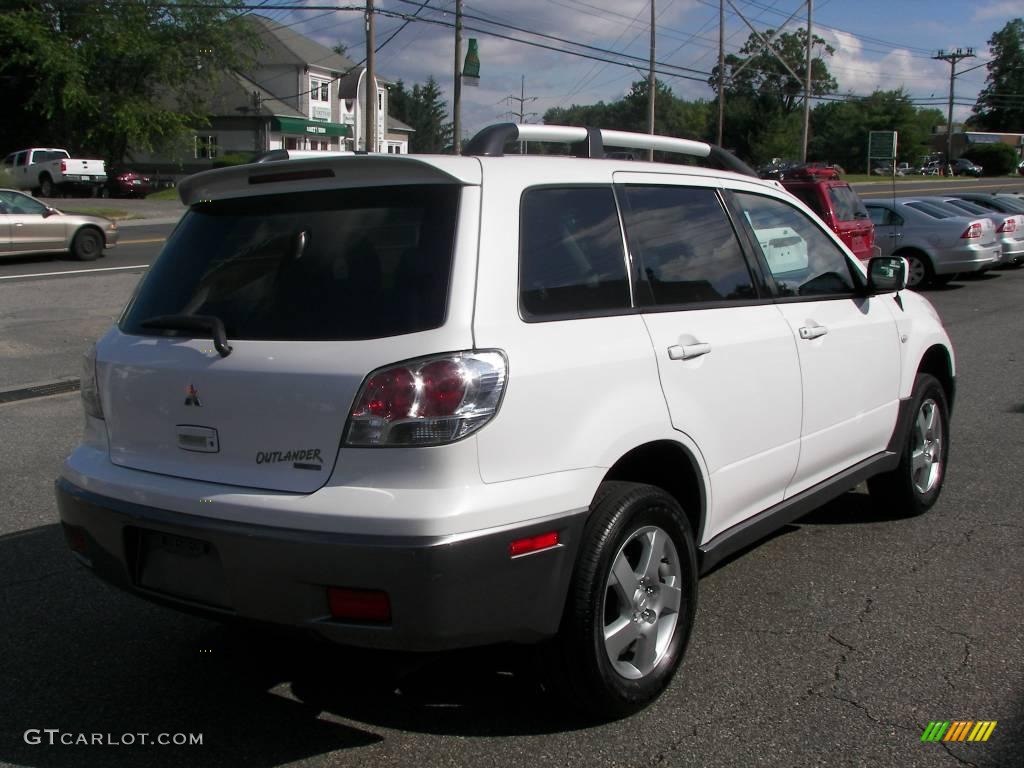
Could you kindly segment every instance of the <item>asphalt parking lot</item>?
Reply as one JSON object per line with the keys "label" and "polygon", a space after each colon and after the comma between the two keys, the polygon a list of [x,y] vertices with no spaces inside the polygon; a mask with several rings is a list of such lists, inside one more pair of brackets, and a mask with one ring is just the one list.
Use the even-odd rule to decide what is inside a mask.
{"label": "asphalt parking lot", "polygon": [[[1024,269],[995,272],[928,293],[945,321],[958,353],[958,387],[948,482],[937,507],[920,519],[893,518],[857,489],[722,565],[701,581],[696,630],[680,673],[662,700],[632,719],[596,726],[577,721],[542,689],[529,651],[505,648],[419,658],[380,656],[243,627],[227,628],[140,602],[98,582],[69,555],[60,531],[51,487],[61,459],[76,443],[82,417],[76,392],[0,404],[0,720],[0,765],[39,766],[455,766],[1020,766],[1024,755],[1024,493],[1019,469],[1024,437]],[[0,280],[0,389],[77,374],[77,356],[120,310],[142,270]],[[126,741],[124,734],[202,734],[202,746],[100,745],[32,743],[26,732],[46,729]],[[921,743],[923,729],[934,720],[990,720],[998,723],[985,743]],[[24,266],[0,264],[0,277]]]}

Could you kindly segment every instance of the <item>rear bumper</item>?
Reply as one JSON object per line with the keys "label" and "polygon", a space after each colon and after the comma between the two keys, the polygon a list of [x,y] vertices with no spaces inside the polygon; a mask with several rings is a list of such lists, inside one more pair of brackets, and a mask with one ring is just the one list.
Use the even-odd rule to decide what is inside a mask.
{"label": "rear bumper", "polygon": [[[91,493],[62,478],[55,485],[60,515],[75,556],[105,581],[147,599],[184,610],[222,617],[234,616],[309,629],[333,641],[355,646],[422,651],[482,645],[497,642],[536,642],[557,632],[585,517],[579,512],[522,526],[493,529],[469,535],[430,538],[353,535],[271,527],[195,516],[141,505]],[[385,624],[343,622],[329,616],[327,586],[386,591],[390,599],[391,621]],[[197,568],[195,551],[160,552],[160,589],[152,588],[153,577],[142,574],[150,532],[202,542],[216,554]],[[560,546],[513,559],[509,555],[509,542],[553,530],[560,532]]]}
{"label": "rear bumper", "polygon": [[1001,245],[997,242],[987,246],[970,246],[963,248],[959,248],[947,258],[935,261],[934,267],[936,274],[944,274],[982,271],[996,266],[1001,262],[1002,256]]}

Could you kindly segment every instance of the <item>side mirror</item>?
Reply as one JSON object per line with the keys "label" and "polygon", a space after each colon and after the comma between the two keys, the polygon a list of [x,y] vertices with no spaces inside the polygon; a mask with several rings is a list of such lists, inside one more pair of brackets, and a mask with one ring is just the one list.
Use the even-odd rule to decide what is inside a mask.
{"label": "side mirror", "polygon": [[907,285],[909,270],[909,264],[901,257],[888,256],[890,257],[872,257],[868,264],[868,294],[876,294],[896,292],[905,289]]}
{"label": "side mirror", "polygon": [[46,208],[42,214],[43,218],[47,218],[55,214],[56,210],[50,207],[46,207]]}

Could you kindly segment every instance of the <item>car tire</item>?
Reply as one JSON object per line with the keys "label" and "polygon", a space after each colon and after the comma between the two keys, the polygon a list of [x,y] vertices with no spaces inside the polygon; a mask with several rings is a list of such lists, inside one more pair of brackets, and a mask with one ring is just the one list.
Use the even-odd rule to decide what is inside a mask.
{"label": "car tire", "polygon": [[929,286],[934,279],[934,271],[928,257],[919,252],[906,252],[900,253],[898,252],[893,255],[900,256],[907,259],[909,267],[907,288],[914,290],[919,290]]}
{"label": "car tire", "polygon": [[692,629],[697,599],[697,566],[695,546],[688,522],[676,499],[655,486],[623,482],[610,482],[602,484],[593,502],[572,579],[559,634],[547,647],[549,676],[568,703],[589,716],[602,721],[628,716],[647,706],[668,686],[682,659]]}
{"label": "car tire", "polygon": [[94,229],[90,228],[83,228],[78,231],[73,239],[71,251],[75,258],[82,261],[91,261],[99,258],[102,254],[104,243],[104,239],[101,233]]}
{"label": "car tire", "polygon": [[899,465],[896,469],[868,479],[868,489],[875,503],[890,507],[902,515],[911,516],[921,515],[933,506],[938,499],[944,483],[949,447],[949,411],[945,392],[940,382],[929,374],[921,373],[916,377],[912,397],[912,419],[901,453]]}
{"label": "car tire", "polygon": [[40,178],[40,194],[44,197],[53,197],[56,190],[56,188],[51,179],[47,174]]}

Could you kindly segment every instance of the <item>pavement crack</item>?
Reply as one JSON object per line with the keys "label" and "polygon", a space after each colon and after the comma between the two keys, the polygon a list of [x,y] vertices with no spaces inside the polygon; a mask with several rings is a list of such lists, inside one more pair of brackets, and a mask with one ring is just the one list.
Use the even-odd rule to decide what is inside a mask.
{"label": "pavement crack", "polygon": [[[857,651],[857,648],[847,643],[835,636],[832,632],[828,632],[827,637],[832,641],[838,645],[849,650],[853,651]],[[843,654],[843,659],[845,662],[845,654]]]}
{"label": "pavement crack", "polygon": [[972,768],[978,768],[978,764],[974,763],[962,758],[952,751],[949,744],[942,742],[938,742],[950,756],[954,758],[960,765],[969,766]]}

